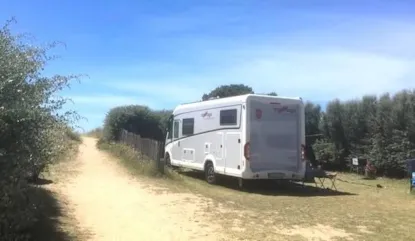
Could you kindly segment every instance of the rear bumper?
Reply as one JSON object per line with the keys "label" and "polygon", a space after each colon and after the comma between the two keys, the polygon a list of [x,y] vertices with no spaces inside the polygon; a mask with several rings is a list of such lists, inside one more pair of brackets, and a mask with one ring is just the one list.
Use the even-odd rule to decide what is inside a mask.
{"label": "rear bumper", "polygon": [[280,170],[270,170],[257,172],[253,172],[249,170],[245,170],[242,174],[242,178],[245,179],[260,179],[281,180],[300,180],[304,179],[305,175],[305,170],[303,171],[296,172]]}

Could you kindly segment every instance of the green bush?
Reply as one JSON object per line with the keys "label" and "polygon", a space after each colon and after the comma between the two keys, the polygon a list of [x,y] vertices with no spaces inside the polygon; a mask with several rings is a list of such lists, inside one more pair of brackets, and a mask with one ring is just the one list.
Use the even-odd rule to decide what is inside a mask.
{"label": "green bush", "polygon": [[99,138],[99,139],[103,137],[103,128],[99,127],[97,128],[95,128],[88,132],[87,131],[87,136],[98,138]]}
{"label": "green bush", "polygon": [[166,131],[168,127],[168,122],[169,118],[172,114],[172,111],[170,110],[161,110],[157,111],[153,111],[153,112],[158,119],[159,124],[159,128],[162,133],[162,139],[160,140],[164,141],[164,139],[167,133],[166,132]]}
{"label": "green bush", "polygon": [[13,36],[9,30],[10,21],[0,30],[0,236],[2,240],[25,240],[29,238],[24,231],[29,229],[34,224],[37,210],[37,205],[28,197],[29,181],[35,181],[43,170],[51,163],[62,158],[67,152],[71,144],[70,139],[76,139],[75,135],[69,131],[68,126],[72,121],[77,119],[76,113],[68,112],[62,115],[58,113],[67,100],[57,97],[56,93],[66,87],[75,76],[63,76],[57,75],[50,77],[45,77],[41,75],[46,64],[51,59],[46,53],[54,44],[43,47],[37,47],[33,45],[23,36]]}
{"label": "green bush", "polygon": [[66,129],[65,133],[68,138],[73,141],[80,142],[81,142],[81,135],[72,128],[69,127],[69,125]]}
{"label": "green bush", "polygon": [[110,110],[106,116],[104,123],[103,133],[103,137],[107,142],[114,141],[118,141],[121,130],[124,129],[128,131],[139,135],[144,138],[154,139],[159,141],[164,140],[165,127],[167,126],[167,120],[166,115],[167,111],[154,112],[149,108],[145,106],[135,105],[131,105],[125,106],[116,107]]}

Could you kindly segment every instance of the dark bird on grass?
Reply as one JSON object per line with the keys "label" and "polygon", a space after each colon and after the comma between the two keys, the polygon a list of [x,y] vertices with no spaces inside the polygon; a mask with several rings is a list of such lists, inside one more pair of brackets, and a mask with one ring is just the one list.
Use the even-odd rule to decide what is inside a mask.
{"label": "dark bird on grass", "polygon": [[380,189],[384,188],[382,185],[378,184],[376,185],[377,189],[376,189],[378,193]]}

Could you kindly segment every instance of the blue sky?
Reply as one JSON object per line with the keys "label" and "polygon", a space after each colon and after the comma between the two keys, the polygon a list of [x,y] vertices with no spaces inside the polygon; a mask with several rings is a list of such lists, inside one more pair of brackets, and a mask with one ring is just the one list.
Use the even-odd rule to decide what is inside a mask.
{"label": "blue sky", "polygon": [[228,0],[196,1],[192,0],[161,1],[157,0],[60,1],[42,0],[38,1],[0,0],[0,20],[4,21],[13,16],[19,21],[12,27],[15,32],[28,32],[35,36],[38,44],[57,40],[65,42],[66,48],[61,47],[50,52],[62,56],[47,66],[46,74],[87,74],[89,78],[83,78],[80,84],[74,83],[72,88],[63,92],[63,96],[72,98],[75,103],[66,106],[77,111],[89,120],[79,123],[86,130],[101,125],[106,113],[111,107],[128,104],[143,104],[155,109],[170,109],[179,103],[199,100],[203,94],[221,84],[242,83],[253,87],[256,92],[267,92],[274,91],[283,96],[301,96],[305,99],[322,104],[334,98],[347,99],[359,97],[364,94],[377,94],[387,91],[392,93],[404,88],[415,88],[415,2],[407,1],[368,0],[328,1]]}

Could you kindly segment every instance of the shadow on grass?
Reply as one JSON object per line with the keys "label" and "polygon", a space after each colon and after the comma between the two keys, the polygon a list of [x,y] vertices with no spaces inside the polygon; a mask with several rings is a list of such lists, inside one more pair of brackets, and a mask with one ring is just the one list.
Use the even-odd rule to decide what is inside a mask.
{"label": "shadow on grass", "polygon": [[[296,196],[300,197],[323,196],[329,196],[352,195],[358,195],[353,193],[352,193],[320,188],[313,186],[307,185],[303,185],[299,183],[287,181],[265,180],[253,180],[245,181],[243,189],[239,189],[237,179],[227,176],[218,175],[217,184],[222,187],[243,192],[257,194],[273,196]],[[178,170],[179,173],[183,175],[188,177],[197,179],[204,180],[204,173],[200,172],[184,170]]]}
{"label": "shadow on grass", "polygon": [[[37,205],[37,221],[34,226],[27,231],[31,236],[30,240],[35,241],[66,241],[75,240],[75,238],[66,233],[59,228],[59,218],[63,216],[62,211],[57,199],[54,196],[52,192],[41,187],[37,186],[30,186],[29,191],[29,197],[31,202]],[[51,183],[52,181],[47,180],[43,179],[45,183]]]}
{"label": "shadow on grass", "polygon": [[[351,181],[345,180],[338,178],[337,180],[342,182],[356,185],[371,187],[375,187],[376,189],[377,185],[372,185],[360,182]],[[376,181],[376,179],[364,178],[360,179],[362,180],[369,181]]]}
{"label": "shadow on grass", "polygon": [[51,180],[42,178],[38,178],[34,181],[29,183],[36,185],[46,185],[51,184],[54,182]]}

